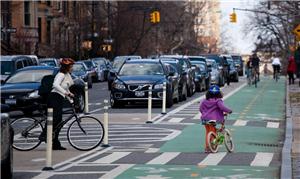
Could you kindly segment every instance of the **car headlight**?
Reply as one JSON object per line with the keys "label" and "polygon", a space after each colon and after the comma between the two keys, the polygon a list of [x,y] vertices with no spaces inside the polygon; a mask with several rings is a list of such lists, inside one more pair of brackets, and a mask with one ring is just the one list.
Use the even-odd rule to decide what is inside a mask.
{"label": "car headlight", "polygon": [[31,98],[37,98],[41,96],[38,94],[38,90],[35,90],[35,91],[28,94],[28,97]]}
{"label": "car headlight", "polygon": [[114,88],[119,89],[126,89],[125,85],[123,84],[118,83],[114,83],[113,87],[114,85]]}
{"label": "car headlight", "polygon": [[163,88],[163,84],[156,84],[154,87],[154,89],[162,89]]}

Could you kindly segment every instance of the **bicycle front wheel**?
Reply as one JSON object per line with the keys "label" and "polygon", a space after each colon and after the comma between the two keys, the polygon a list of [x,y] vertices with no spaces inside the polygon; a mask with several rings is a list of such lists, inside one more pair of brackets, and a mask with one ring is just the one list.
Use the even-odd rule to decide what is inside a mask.
{"label": "bicycle front wheel", "polygon": [[11,127],[12,127],[14,132],[13,147],[14,148],[21,151],[27,151],[32,150],[38,146],[42,142],[38,139],[43,130],[43,128],[41,124],[38,120],[31,118],[20,118],[15,120],[11,123]]}
{"label": "bicycle front wheel", "polygon": [[91,150],[95,148],[102,142],[104,135],[104,129],[102,123],[97,119],[93,117],[89,116],[83,116],[79,118],[77,119],[79,120],[74,120],[70,125],[67,132],[67,137],[69,142],[74,148],[78,150],[85,151]]}
{"label": "bicycle front wheel", "polygon": [[229,153],[230,151],[230,153],[234,151],[234,147],[233,140],[231,134],[229,130],[225,129],[224,133],[225,139],[225,146],[228,151]]}
{"label": "bicycle front wheel", "polygon": [[217,135],[213,132],[209,132],[207,136],[208,146],[211,152],[215,153],[218,152],[219,147],[218,142]]}

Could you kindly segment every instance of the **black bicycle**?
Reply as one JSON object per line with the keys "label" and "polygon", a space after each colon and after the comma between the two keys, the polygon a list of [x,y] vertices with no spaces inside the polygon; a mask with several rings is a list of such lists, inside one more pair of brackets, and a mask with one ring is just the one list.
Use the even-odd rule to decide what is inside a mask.
{"label": "black bicycle", "polygon": [[[77,114],[73,105],[72,105],[71,109],[64,111],[64,114],[70,114],[70,116],[63,120],[59,123],[57,128],[53,130],[53,138],[54,134],[62,129],[61,132],[65,132],[66,131],[62,128],[66,125],[68,125],[66,132],[67,132],[67,139],[71,146],[78,150],[85,151],[91,150],[95,148],[100,145],[104,137],[104,129],[102,123],[97,118],[90,116]],[[39,105],[39,110],[42,116],[34,117],[23,117],[12,121],[11,125],[14,130],[13,148],[22,151],[27,151],[32,150],[39,146],[42,141],[39,138],[43,130],[45,130],[47,117],[45,111],[46,105]],[[59,137],[63,139],[66,137]]]}

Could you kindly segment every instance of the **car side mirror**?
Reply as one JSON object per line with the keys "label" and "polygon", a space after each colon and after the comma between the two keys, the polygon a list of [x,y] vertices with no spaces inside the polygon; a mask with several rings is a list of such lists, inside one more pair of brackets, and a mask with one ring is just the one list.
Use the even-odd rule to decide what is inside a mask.
{"label": "car side mirror", "polygon": [[5,81],[3,80],[1,80],[1,85],[4,85],[5,83]]}

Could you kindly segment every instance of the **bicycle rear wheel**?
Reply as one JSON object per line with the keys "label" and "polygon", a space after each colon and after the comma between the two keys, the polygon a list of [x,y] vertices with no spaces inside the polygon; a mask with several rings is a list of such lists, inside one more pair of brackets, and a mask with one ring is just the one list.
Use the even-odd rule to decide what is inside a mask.
{"label": "bicycle rear wheel", "polygon": [[11,127],[13,128],[14,134],[13,145],[11,146],[17,150],[23,151],[27,151],[32,150],[38,146],[41,142],[39,139],[39,137],[42,131],[43,131],[43,127],[41,123],[37,120],[32,118],[20,118],[15,120],[11,123]]}
{"label": "bicycle rear wheel", "polygon": [[89,116],[83,116],[79,118],[77,119],[79,120],[74,120],[70,125],[67,132],[67,137],[69,142],[74,148],[78,150],[85,151],[91,150],[95,148],[102,142],[104,135],[104,129],[102,123],[97,119],[93,117]]}
{"label": "bicycle rear wheel", "polygon": [[224,144],[225,142],[225,146],[228,152],[230,152],[230,153],[234,151],[234,147],[233,140],[231,136],[231,134],[229,130],[225,129],[224,132],[225,140]]}
{"label": "bicycle rear wheel", "polygon": [[207,136],[208,146],[211,151],[211,152],[215,153],[218,152],[219,144],[218,146],[217,135],[213,132],[209,132]]}

